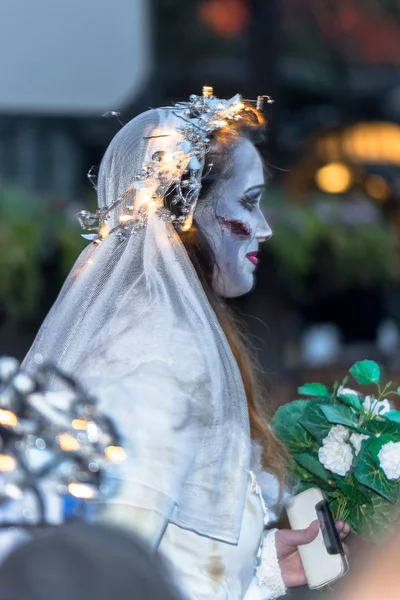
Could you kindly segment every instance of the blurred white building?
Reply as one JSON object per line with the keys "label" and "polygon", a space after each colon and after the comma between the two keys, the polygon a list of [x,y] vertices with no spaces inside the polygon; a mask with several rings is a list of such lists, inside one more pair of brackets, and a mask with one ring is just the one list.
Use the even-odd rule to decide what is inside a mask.
{"label": "blurred white building", "polygon": [[151,61],[149,23],[149,0],[67,0],[1,0],[0,8],[0,112],[7,112],[73,114],[88,114],[95,116],[110,109],[118,110],[133,102],[140,93],[148,78],[151,70]]}
{"label": "blurred white building", "polygon": [[107,111],[134,111],[135,104],[146,93],[153,68],[149,0],[24,0],[0,0],[0,176],[2,180],[15,182],[23,187],[70,197],[76,197],[81,157],[82,139],[104,133],[104,126],[98,124],[98,118]]}

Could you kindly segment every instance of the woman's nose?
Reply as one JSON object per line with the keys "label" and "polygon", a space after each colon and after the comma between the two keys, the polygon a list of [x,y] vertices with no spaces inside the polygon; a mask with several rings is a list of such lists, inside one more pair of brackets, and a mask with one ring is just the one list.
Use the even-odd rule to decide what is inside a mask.
{"label": "woman's nose", "polygon": [[273,234],[272,230],[268,223],[263,215],[261,219],[260,217],[260,221],[256,231],[256,239],[260,242],[262,242],[270,240]]}

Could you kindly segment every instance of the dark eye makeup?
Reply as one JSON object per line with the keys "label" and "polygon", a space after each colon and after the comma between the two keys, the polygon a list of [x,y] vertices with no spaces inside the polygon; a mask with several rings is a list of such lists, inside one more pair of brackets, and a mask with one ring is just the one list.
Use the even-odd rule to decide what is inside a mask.
{"label": "dark eye makeup", "polygon": [[253,211],[256,206],[257,206],[259,193],[256,197],[252,197],[245,195],[239,200],[240,203],[246,210]]}
{"label": "dark eye makeup", "polygon": [[260,198],[265,188],[266,187],[262,185],[258,185],[248,189],[239,200],[240,203],[246,210],[253,211],[257,205]]}

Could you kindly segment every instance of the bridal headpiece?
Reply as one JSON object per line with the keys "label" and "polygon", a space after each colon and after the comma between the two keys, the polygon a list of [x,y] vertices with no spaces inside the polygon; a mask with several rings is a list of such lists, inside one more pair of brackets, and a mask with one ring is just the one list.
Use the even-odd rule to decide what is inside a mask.
{"label": "bridal headpiece", "polygon": [[[221,130],[235,134],[235,122],[242,121],[250,125],[260,125],[266,122],[262,111],[265,102],[272,104],[273,100],[268,96],[258,96],[257,101],[243,100],[239,94],[227,101],[214,96],[213,88],[204,86],[201,96],[191,95],[189,102],[180,102],[172,107],[165,107],[176,116],[177,126],[172,130],[157,129],[148,137],[149,141],[165,138],[165,150],[156,150],[142,166],[140,172],[135,175],[132,184],[108,206],[100,209],[95,213],[84,210],[76,215],[82,227],[88,232],[84,237],[98,243],[111,232],[115,231],[118,238],[124,240],[126,235],[144,227],[150,207],[157,207],[156,212],[162,220],[172,222],[179,229],[183,231],[190,229],[201,188],[201,181],[205,166],[206,156],[210,150],[211,134]],[[119,217],[119,224],[111,229],[108,225],[112,211],[125,200],[124,212]],[[134,191],[143,191],[140,207],[131,205],[126,200]],[[164,196],[172,194],[171,206],[173,211],[164,206]]]}

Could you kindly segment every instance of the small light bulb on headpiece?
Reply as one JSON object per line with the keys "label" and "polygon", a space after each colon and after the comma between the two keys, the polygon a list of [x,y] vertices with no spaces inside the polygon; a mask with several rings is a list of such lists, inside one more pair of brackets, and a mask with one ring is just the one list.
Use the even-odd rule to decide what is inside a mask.
{"label": "small light bulb on headpiece", "polygon": [[185,232],[190,230],[189,229],[192,227],[193,221],[193,214],[189,214],[186,218],[185,220],[180,227],[181,231]]}
{"label": "small light bulb on headpiece", "polygon": [[99,231],[98,237],[94,240],[94,244],[97,245],[101,243],[103,239],[107,237],[109,235],[109,231],[108,226],[104,223],[103,223]]}
{"label": "small light bulb on headpiece", "polygon": [[203,86],[202,91],[202,93],[203,97],[208,98],[214,95],[214,91],[213,87],[209,86]]}
{"label": "small light bulb on headpiece", "polygon": [[264,107],[264,103],[267,102],[267,104],[272,104],[275,102],[274,101],[270,96],[266,95],[259,95],[257,98],[256,109],[262,111]]}
{"label": "small light bulb on headpiece", "polygon": [[102,226],[100,229],[99,233],[101,237],[102,238],[103,238],[107,237],[109,233],[108,227],[104,222]]}

